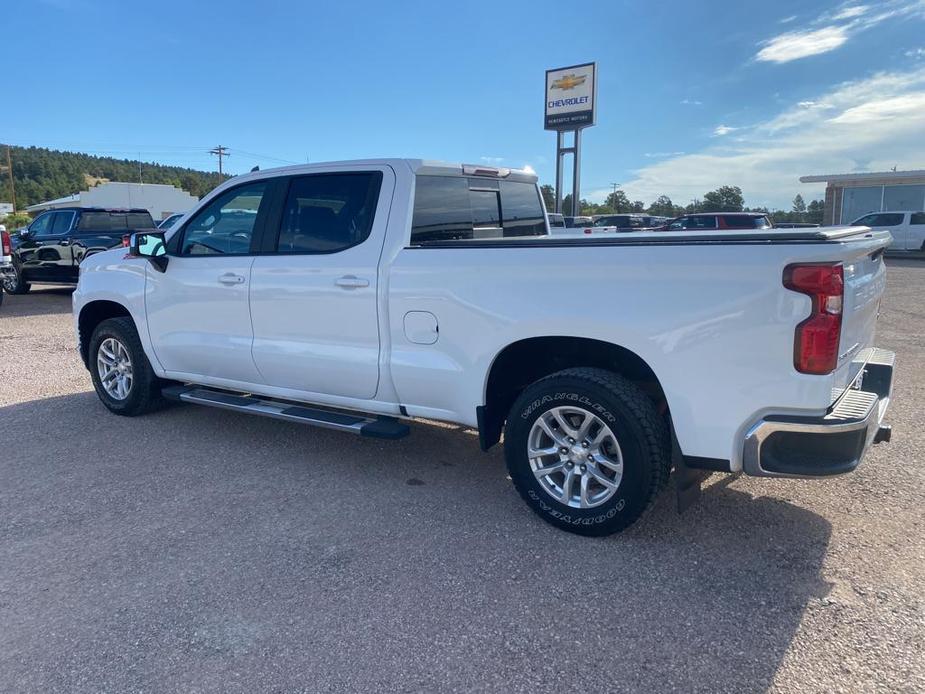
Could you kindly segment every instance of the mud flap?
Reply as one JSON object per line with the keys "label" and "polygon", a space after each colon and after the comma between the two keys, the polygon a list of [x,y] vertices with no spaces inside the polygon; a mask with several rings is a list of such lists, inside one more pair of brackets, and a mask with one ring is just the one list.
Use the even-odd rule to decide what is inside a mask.
{"label": "mud flap", "polygon": [[674,470],[675,485],[678,514],[682,513],[699,500],[701,493],[701,484],[711,473],[706,470],[690,468],[686,465],[672,425],[670,430],[671,434],[672,462]]}

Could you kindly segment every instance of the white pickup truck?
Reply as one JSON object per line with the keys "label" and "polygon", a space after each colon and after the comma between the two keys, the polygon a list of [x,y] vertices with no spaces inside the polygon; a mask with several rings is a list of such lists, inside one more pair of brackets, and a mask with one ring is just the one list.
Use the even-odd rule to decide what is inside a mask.
{"label": "white pickup truck", "polygon": [[101,401],[116,414],[135,416],[157,407],[165,398],[387,438],[408,434],[407,418],[442,420],[477,428],[483,450],[504,439],[506,462],[515,487],[536,513],[561,529],[601,536],[623,529],[643,514],[675,468],[680,488],[708,470],[772,477],[819,477],[853,470],[870,444],[890,436],[882,422],[892,388],[893,354],[874,347],[875,326],[885,279],[883,255],[891,236],[861,228],[729,233],[631,233],[588,239],[550,237],[535,176],[514,170],[392,159],[297,166],[237,176],[216,189],[169,230],[133,234],[130,246],[85,258],[72,304],[80,351]]}

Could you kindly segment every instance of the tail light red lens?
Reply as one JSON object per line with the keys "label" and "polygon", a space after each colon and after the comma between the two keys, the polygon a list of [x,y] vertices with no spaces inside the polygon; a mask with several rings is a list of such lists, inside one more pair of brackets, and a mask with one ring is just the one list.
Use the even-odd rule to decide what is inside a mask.
{"label": "tail light red lens", "polygon": [[810,296],[812,303],[810,316],[798,325],[795,332],[794,355],[794,367],[801,373],[822,375],[830,373],[837,367],[841,331],[844,290],[843,266],[839,264],[798,264],[787,266],[784,271],[783,284],[787,289]]}
{"label": "tail light red lens", "polygon": [[0,234],[0,246],[2,246],[2,252],[0,252],[0,255],[7,256],[12,255],[11,237],[8,232],[2,231]]}

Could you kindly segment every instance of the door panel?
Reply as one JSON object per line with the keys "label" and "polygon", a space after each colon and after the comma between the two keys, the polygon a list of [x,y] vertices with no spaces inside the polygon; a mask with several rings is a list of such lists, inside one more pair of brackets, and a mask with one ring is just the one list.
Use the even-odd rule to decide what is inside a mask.
{"label": "door panel", "polygon": [[254,329],[253,358],[268,385],[353,398],[374,398],[379,379],[378,264],[385,237],[389,207],[394,187],[394,175],[389,167],[372,167],[346,173],[317,174],[292,178],[282,215],[277,253],[258,256],[252,268],[250,302]]}
{"label": "door panel", "polygon": [[256,383],[262,382],[249,352],[253,335],[248,308],[249,280],[254,256],[209,257],[170,257],[164,274],[149,265],[147,272],[145,303],[149,330],[157,360],[169,371]]}
{"label": "door panel", "polygon": [[72,280],[73,260],[68,232],[75,213],[71,211],[52,211],[35,220],[40,224],[30,225],[30,230],[35,227],[33,234],[22,243],[20,254],[24,274],[29,281],[68,282]]}

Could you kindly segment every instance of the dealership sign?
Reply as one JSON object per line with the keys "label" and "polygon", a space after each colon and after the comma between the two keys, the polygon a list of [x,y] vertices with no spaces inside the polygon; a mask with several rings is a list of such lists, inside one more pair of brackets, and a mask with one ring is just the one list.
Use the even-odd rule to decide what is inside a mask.
{"label": "dealership sign", "polygon": [[595,62],[546,71],[546,81],[545,130],[575,130],[595,125],[596,69]]}

